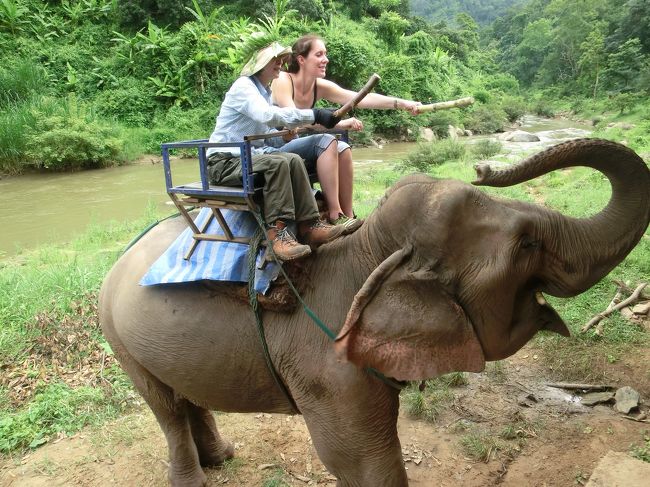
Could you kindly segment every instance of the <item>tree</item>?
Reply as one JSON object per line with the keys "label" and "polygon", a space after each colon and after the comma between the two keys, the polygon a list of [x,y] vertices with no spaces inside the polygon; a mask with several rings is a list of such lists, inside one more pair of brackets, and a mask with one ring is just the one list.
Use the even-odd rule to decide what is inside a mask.
{"label": "tree", "polygon": [[586,39],[581,45],[582,55],[579,62],[581,74],[579,79],[584,83],[592,87],[592,97],[596,98],[599,85],[600,73],[606,58],[604,35],[602,31],[602,23],[588,35]]}
{"label": "tree", "polygon": [[514,50],[516,58],[516,69],[515,73],[520,80],[525,84],[530,85],[534,80],[548,52],[551,35],[551,22],[545,18],[529,23],[523,31],[523,36],[521,41]]}
{"label": "tree", "polygon": [[642,54],[641,44],[638,38],[628,39],[616,52],[610,54],[607,59],[607,67],[604,74],[607,81],[607,87],[612,90],[622,92],[629,91],[634,88],[634,82],[645,63],[646,59]]}

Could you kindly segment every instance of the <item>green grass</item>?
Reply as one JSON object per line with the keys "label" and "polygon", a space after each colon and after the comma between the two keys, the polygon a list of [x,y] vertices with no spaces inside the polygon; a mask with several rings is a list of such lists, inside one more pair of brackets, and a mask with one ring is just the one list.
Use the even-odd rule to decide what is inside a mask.
{"label": "green grass", "polygon": [[97,292],[105,275],[129,241],[155,218],[152,206],[141,219],[133,222],[94,224],[69,244],[60,246],[44,246],[0,262],[0,363],[4,364],[0,389],[0,452],[8,453],[36,447],[61,433],[70,434],[87,425],[98,425],[117,416],[130,407],[134,394],[130,381],[115,361],[101,334],[96,311]]}
{"label": "green grass", "polygon": [[123,404],[126,400],[125,389],[112,388],[109,394],[100,388],[86,387],[78,387],[73,389],[62,383],[53,383],[40,387],[28,406],[3,414],[0,420],[0,452],[7,453],[17,449],[34,448],[56,437],[60,433],[72,434],[85,426],[102,424],[105,420],[117,417],[124,409]]}
{"label": "green grass", "polygon": [[633,457],[646,462],[650,463],[650,432],[644,432],[642,441],[640,445],[633,445],[631,448],[631,453]]}
{"label": "green grass", "polygon": [[286,476],[285,472],[281,469],[277,467],[263,482],[261,487],[287,487],[290,485],[286,480]]}
{"label": "green grass", "polygon": [[475,431],[469,433],[461,438],[461,445],[466,455],[471,458],[477,461],[488,462],[497,452],[505,449],[504,444],[499,441],[496,437],[484,432],[479,432]]}
{"label": "green grass", "polygon": [[402,403],[405,409],[410,416],[432,422],[436,422],[442,411],[453,401],[454,397],[453,388],[463,386],[468,383],[467,379],[464,373],[457,372],[446,374],[437,378],[425,381],[425,387],[423,391],[419,391],[419,383],[412,383],[405,389],[401,396]]}

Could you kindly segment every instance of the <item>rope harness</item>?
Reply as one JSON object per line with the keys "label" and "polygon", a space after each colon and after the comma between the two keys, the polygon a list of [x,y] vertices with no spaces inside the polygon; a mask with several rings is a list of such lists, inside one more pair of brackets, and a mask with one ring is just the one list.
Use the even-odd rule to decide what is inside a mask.
{"label": "rope harness", "polygon": [[[257,300],[257,294],[254,287],[256,256],[263,237],[266,233],[265,225],[260,213],[256,211],[251,211],[255,218],[259,227],[250,243],[249,256],[249,276],[248,283],[249,299],[254,312],[259,335],[262,342],[266,362],[272,376],[296,412],[300,413],[296,404],[277,372],[271,360],[265,336],[262,319]],[[290,288],[302,306],[304,311],[327,336],[330,340],[334,341],[337,335],[332,331],[304,301],[284,270],[279,259],[273,251],[270,241],[267,248],[278,265],[282,274]],[[391,387],[401,391],[408,383],[387,377],[376,369],[367,366],[365,370]]]}

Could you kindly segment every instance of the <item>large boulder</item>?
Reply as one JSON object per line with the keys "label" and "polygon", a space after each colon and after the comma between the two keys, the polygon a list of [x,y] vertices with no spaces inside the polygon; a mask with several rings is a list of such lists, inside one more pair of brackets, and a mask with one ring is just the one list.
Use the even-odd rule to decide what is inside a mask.
{"label": "large boulder", "polygon": [[507,132],[498,137],[502,140],[510,142],[539,142],[540,138],[536,135],[522,130],[514,130],[516,131]]}
{"label": "large boulder", "polygon": [[435,141],[437,137],[432,129],[427,127],[420,127],[419,134],[419,138],[424,141],[429,142]]}

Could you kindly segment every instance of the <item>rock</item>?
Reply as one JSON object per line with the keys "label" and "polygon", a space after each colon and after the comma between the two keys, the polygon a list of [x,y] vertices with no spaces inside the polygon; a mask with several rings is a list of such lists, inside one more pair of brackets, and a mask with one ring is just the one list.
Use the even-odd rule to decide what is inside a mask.
{"label": "rock", "polygon": [[625,122],[612,122],[607,125],[608,128],[619,128],[623,130],[630,130],[636,127],[634,126],[636,125]]}
{"label": "rock", "polygon": [[533,407],[538,401],[538,400],[534,394],[530,393],[531,394],[524,394],[519,396],[518,399],[518,405],[524,407]]}
{"label": "rock", "polygon": [[635,305],[632,309],[632,312],[636,315],[645,315],[649,314],[650,310],[650,301],[649,301]]}
{"label": "rock", "polygon": [[634,318],[634,314],[632,310],[628,307],[625,307],[619,310],[619,311],[622,316],[627,320],[630,320]]}
{"label": "rock", "polygon": [[456,139],[458,136],[456,128],[452,125],[449,125],[448,128],[448,134],[449,138],[454,139]]}
{"label": "rock", "polygon": [[589,406],[593,406],[597,404],[608,402],[614,399],[614,393],[610,392],[596,392],[590,393],[584,395],[581,399],[582,404]]}
{"label": "rock", "polygon": [[628,385],[617,390],[615,396],[616,403],[615,406],[616,410],[627,415],[631,409],[638,407],[640,397],[639,393],[630,387]]}
{"label": "rock", "polygon": [[432,142],[432,141],[436,140],[436,136],[432,129],[425,127],[421,127],[419,131],[419,137],[424,140],[428,142]]}
{"label": "rock", "polygon": [[508,132],[504,133],[500,138],[505,141],[514,142],[539,142],[540,138],[536,135],[522,130],[514,130],[516,131]]}
{"label": "rock", "polygon": [[470,130],[467,130],[467,129],[463,131],[465,136],[471,137],[473,134],[474,133]]}
{"label": "rock", "polygon": [[585,487],[639,487],[647,485],[648,478],[650,478],[650,464],[634,458],[625,453],[610,451],[600,461],[592,473]]}

